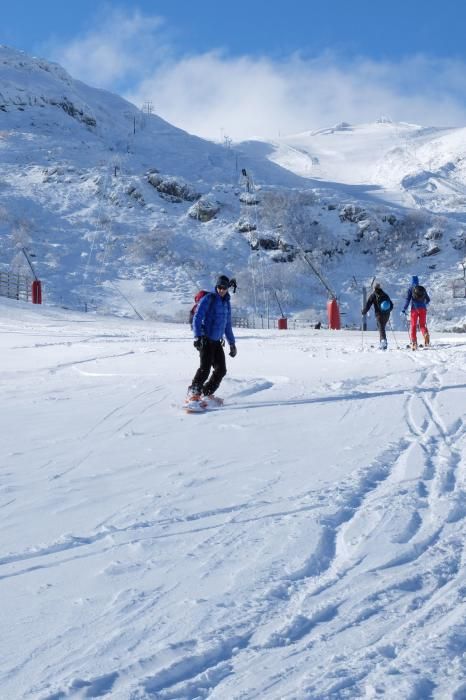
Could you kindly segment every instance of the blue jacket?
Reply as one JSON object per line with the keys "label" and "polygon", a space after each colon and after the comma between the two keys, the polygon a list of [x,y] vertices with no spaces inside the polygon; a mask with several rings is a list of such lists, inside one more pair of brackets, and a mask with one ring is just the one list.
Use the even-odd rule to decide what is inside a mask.
{"label": "blue jacket", "polygon": [[426,295],[425,299],[419,301],[412,298],[412,293],[414,286],[419,285],[419,280],[417,276],[412,276],[412,283],[408,289],[406,295],[404,306],[402,310],[404,314],[411,302],[411,307],[416,309],[421,308],[427,308],[427,306],[430,302],[430,298],[426,290]]}
{"label": "blue jacket", "polygon": [[193,319],[193,331],[195,337],[206,336],[212,340],[219,341],[225,335],[229,344],[234,346],[235,340],[231,323],[231,312],[230,297],[229,292],[222,298],[216,290],[206,295],[200,301]]}

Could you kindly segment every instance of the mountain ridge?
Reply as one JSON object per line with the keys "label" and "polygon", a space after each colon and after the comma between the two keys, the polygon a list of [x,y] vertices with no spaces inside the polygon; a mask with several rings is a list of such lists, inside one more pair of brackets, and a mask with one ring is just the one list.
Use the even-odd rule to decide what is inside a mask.
{"label": "mountain ridge", "polygon": [[[0,46],[0,169],[0,252],[4,265],[22,266],[21,246],[32,252],[39,277],[44,281],[46,302],[132,316],[135,307],[145,319],[184,320],[195,289],[210,285],[219,271],[236,276],[240,284],[236,302],[238,314],[258,318],[280,313],[274,300],[277,296],[287,315],[312,320],[325,315],[326,293],[302,259],[305,250],[338,294],[346,325],[358,324],[361,289],[376,275],[384,280],[394,296],[400,298],[412,272],[419,273],[437,296],[436,320],[443,327],[463,325],[464,308],[449,298],[451,283],[466,252],[466,216],[463,204],[464,156],[458,145],[465,130],[440,130],[442,137],[427,128],[408,126],[418,134],[417,149],[436,168],[414,171],[401,166],[409,151],[395,152],[408,140],[391,122],[370,126],[374,133],[384,134],[384,152],[393,156],[378,163],[377,177],[361,183],[355,177],[370,157],[369,147],[355,159],[356,148],[331,147],[322,172],[323,152],[312,154],[309,139],[344,139],[362,133],[367,140],[367,125],[350,126],[325,134],[319,129],[312,137],[296,135],[272,142],[256,141],[224,146],[192,136],[151,113],[146,113],[118,96],[74,80],[61,66]],[[301,149],[300,160],[310,166],[306,172],[295,165],[297,147]],[[386,138],[396,128],[398,139]],[[403,174],[398,187],[395,175]]]}

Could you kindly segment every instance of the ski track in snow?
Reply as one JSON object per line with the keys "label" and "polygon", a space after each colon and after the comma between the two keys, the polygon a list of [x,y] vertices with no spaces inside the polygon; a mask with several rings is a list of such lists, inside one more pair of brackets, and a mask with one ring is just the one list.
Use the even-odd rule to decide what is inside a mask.
{"label": "ski track in snow", "polygon": [[[272,438],[277,411],[292,431],[302,410],[315,420],[321,411],[337,411],[339,425],[365,423],[381,401],[401,407],[403,432],[387,440],[377,438],[371,460],[353,458],[354,470],[335,479],[322,473],[317,481],[294,481],[294,489],[283,490],[284,480],[304,456],[292,449],[288,462],[277,442],[244,453],[246,472],[233,446],[221,458],[223,472],[219,473],[211,450],[193,452],[193,470],[159,446],[157,492],[152,487],[113,510],[79,534],[64,534],[55,540],[0,554],[0,583],[41,575],[51,580],[61,572],[91,567],[97,581],[107,581],[112,592],[100,606],[91,607],[76,594],[72,605],[83,609],[83,616],[39,640],[21,662],[9,663],[3,681],[7,688],[22,680],[23,696],[45,700],[105,696],[130,700],[190,698],[308,698],[407,697],[415,699],[442,697],[441,684],[461,697],[460,659],[465,632],[456,622],[446,624],[466,595],[463,557],[466,511],[464,460],[466,428],[464,417],[444,410],[465,385],[451,379],[451,372],[462,367],[464,353],[445,348],[406,356],[405,373],[390,384],[373,364],[361,377],[314,383],[273,376],[240,380],[232,375],[225,408],[205,413],[200,421],[172,412],[164,425],[185,425],[187,446],[199,430],[223,431],[225,425],[238,427],[237,440],[253,425]],[[153,416],[174,396],[171,388],[158,377],[148,385],[124,363],[141,357],[134,351],[56,362],[56,370],[75,369],[74,375],[111,392],[110,378],[119,382],[113,401],[96,408],[94,421],[76,429],[77,442],[66,469],[55,469],[59,451],[43,461],[40,471],[55,488],[67,481],[65,494],[100,475],[85,471],[102,452],[126,437],[137,445],[146,433],[158,435]],[[240,470],[243,479],[252,479],[241,500],[200,509],[202,489],[214,488],[222,474]],[[180,565],[170,555],[170,547],[192,567],[194,588],[180,574]],[[42,672],[28,684],[25,678],[34,659],[44,659]],[[105,363],[106,371],[81,374],[82,364]],[[438,669],[438,644],[446,654],[451,668]],[[113,478],[118,483],[123,477],[125,463],[117,460]],[[178,606],[184,601],[187,618],[178,627],[176,623]],[[138,462],[142,477],[151,467],[150,455]],[[16,498],[6,498],[1,509],[14,505]],[[104,635],[89,635],[88,629],[103,629]],[[245,445],[254,443],[254,433],[249,432]],[[111,362],[118,363],[118,371],[108,370]],[[261,472],[265,459],[272,468]],[[57,377],[51,364],[46,371]]]}

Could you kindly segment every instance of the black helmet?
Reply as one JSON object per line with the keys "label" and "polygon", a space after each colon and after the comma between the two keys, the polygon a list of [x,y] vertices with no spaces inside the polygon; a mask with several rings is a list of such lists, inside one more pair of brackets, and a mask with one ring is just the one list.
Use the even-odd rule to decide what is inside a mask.
{"label": "black helmet", "polygon": [[217,280],[216,283],[216,287],[224,287],[228,289],[230,285],[230,281],[228,277],[224,275],[220,275]]}

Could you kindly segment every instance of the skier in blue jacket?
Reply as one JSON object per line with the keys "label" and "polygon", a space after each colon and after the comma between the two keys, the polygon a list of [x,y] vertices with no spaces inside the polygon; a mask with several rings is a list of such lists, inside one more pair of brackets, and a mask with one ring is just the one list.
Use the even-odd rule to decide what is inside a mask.
{"label": "skier in blue jacket", "polygon": [[224,349],[224,335],[229,344],[230,348],[229,356],[235,357],[237,353],[234,334],[232,330],[230,296],[228,290],[231,284],[228,277],[222,275],[217,279],[215,290],[203,297],[199,303],[193,318],[194,347],[200,352],[200,365],[188,390],[187,402],[192,409],[197,404],[222,404],[221,400],[214,395],[226,373],[226,365]]}

